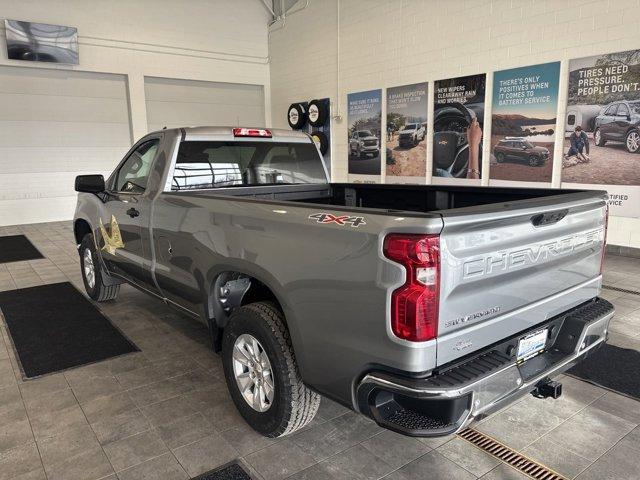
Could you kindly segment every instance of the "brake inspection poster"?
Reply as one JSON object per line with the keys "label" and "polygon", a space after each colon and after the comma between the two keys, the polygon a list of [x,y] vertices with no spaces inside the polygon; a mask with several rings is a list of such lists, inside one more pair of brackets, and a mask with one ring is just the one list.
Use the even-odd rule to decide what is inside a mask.
{"label": "brake inspection poster", "polygon": [[612,215],[636,217],[640,215],[640,49],[571,60],[569,64],[569,75],[563,151],[562,186],[566,188],[588,188],[608,190]]}
{"label": "brake inspection poster", "polygon": [[477,179],[476,184],[480,184],[482,164],[482,146],[484,122],[486,74],[474,75],[435,81],[434,103],[433,177],[453,179]]}
{"label": "brake inspection poster", "polygon": [[387,135],[385,158],[387,180],[390,184],[396,182],[411,183],[424,183],[426,174],[426,143],[428,100],[427,96],[428,82],[388,88],[387,92],[386,135]]}
{"label": "brake inspection poster", "polygon": [[381,129],[381,89],[348,94],[347,100],[348,104],[348,174],[371,175],[381,175],[381,169],[380,151]]}
{"label": "brake inspection poster", "polygon": [[493,89],[491,140],[490,179],[513,181],[550,183],[552,177],[553,157],[558,99],[560,62],[549,63],[494,72]]}

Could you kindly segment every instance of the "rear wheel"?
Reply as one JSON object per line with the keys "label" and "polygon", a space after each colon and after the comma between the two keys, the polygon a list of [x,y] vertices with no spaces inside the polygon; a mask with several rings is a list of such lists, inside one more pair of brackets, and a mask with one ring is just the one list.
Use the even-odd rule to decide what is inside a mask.
{"label": "rear wheel", "polygon": [[305,386],[301,379],[297,366],[288,330],[285,323],[283,314],[273,304],[265,302],[257,302],[236,309],[224,331],[222,351],[223,363],[226,381],[232,398],[241,415],[256,431],[268,437],[278,437],[290,434],[306,425],[314,418],[320,403],[320,396]]}
{"label": "rear wheel", "polygon": [[603,138],[600,129],[596,129],[594,133],[594,142],[596,146],[604,146],[606,142]]}
{"label": "rear wheel", "polygon": [[116,299],[119,292],[120,284],[110,285],[105,285],[106,272],[103,271],[95,244],[93,234],[89,233],[83,237],[79,250],[80,260],[84,286],[89,297],[98,302],[101,302]]}
{"label": "rear wheel", "polygon": [[627,134],[626,139],[626,147],[629,153],[638,153],[640,150],[640,133],[636,130],[632,130]]}

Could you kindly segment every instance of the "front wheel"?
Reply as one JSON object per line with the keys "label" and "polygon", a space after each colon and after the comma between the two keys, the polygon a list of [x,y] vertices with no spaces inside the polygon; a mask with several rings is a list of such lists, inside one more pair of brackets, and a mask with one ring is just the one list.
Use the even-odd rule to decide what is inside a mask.
{"label": "front wheel", "polygon": [[640,133],[636,130],[632,130],[627,134],[626,139],[626,147],[629,153],[638,153],[640,150]]}
{"label": "front wheel", "polygon": [[102,302],[116,299],[119,292],[120,284],[105,285],[104,279],[106,274],[103,270],[96,247],[93,234],[89,233],[82,240],[79,249],[81,268],[84,286],[89,297],[98,302]]}
{"label": "front wheel", "polygon": [[248,424],[258,432],[265,436],[274,438],[290,434],[305,426],[314,418],[320,404],[320,396],[304,385],[298,370],[289,333],[282,312],[272,304],[265,302],[256,302],[236,309],[224,331],[222,354],[226,383],[236,407]]}
{"label": "front wheel", "polygon": [[496,159],[497,163],[503,163],[505,159],[505,157],[503,153],[497,153],[496,155]]}
{"label": "front wheel", "polygon": [[540,165],[541,161],[537,156],[533,155],[532,154],[529,158],[529,165],[533,167]]}

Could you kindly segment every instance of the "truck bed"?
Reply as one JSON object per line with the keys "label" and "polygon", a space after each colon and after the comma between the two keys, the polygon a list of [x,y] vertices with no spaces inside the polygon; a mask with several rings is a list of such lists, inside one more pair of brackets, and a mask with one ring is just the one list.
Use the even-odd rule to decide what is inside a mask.
{"label": "truck bed", "polygon": [[493,210],[499,205],[504,210],[504,204],[516,201],[536,199],[553,196],[555,201],[572,194],[581,194],[592,195],[594,191],[547,189],[488,187],[464,187],[437,185],[403,185],[347,183],[333,183],[320,185],[286,185],[220,188],[211,190],[189,191],[180,192],[180,195],[214,196],[227,195],[238,197],[245,197],[277,202],[286,201],[361,209],[377,209],[379,214],[403,212],[426,213],[453,209],[493,205],[489,208],[474,210],[475,212]]}

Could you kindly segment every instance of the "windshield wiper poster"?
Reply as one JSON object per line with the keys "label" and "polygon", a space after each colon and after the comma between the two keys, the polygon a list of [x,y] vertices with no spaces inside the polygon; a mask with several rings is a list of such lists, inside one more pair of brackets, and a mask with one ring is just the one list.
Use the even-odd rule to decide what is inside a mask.
{"label": "windshield wiper poster", "polygon": [[554,144],[555,140],[560,68],[560,62],[549,63],[494,72],[493,83],[490,170],[491,185],[507,185],[506,181],[550,183],[552,178]]}
{"label": "windshield wiper poster", "polygon": [[[475,181],[470,183],[479,185],[482,172],[482,152],[484,121],[486,74],[467,76],[435,81],[434,101],[433,170],[434,183],[449,183],[450,179],[470,179]],[[455,184],[459,180],[453,180]]]}
{"label": "windshield wiper poster", "polygon": [[640,78],[640,49],[571,60],[569,64],[569,73],[567,107],[565,117],[562,175],[562,186],[566,188],[594,188],[608,191],[611,215],[640,217],[640,167]]}
{"label": "windshield wiper poster", "polygon": [[380,155],[381,143],[381,89],[348,94],[347,100],[348,104],[348,173],[358,175],[381,175],[381,159]]}
{"label": "windshield wiper poster", "polygon": [[426,143],[428,100],[427,96],[428,82],[387,88],[386,137],[386,145],[385,158],[387,182],[392,183],[424,183],[426,176]]}

